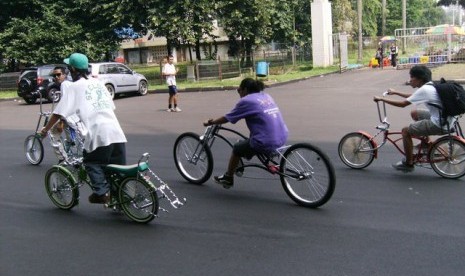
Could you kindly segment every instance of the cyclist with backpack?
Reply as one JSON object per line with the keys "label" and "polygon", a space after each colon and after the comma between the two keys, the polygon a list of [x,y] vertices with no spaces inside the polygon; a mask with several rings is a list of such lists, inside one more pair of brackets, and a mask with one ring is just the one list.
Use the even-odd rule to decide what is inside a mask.
{"label": "cyclist with backpack", "polygon": [[390,89],[387,91],[387,95],[396,95],[405,99],[401,100],[395,100],[385,97],[374,96],[374,101],[382,101],[390,105],[403,108],[412,104],[418,105],[423,103],[427,109],[418,109],[412,110],[411,115],[414,122],[402,129],[402,134],[404,150],[406,159],[392,165],[396,169],[406,172],[410,172],[414,170],[413,161],[413,143],[412,136],[425,136],[446,134],[449,130],[449,126],[454,125],[455,117],[449,116],[442,118],[441,112],[443,105],[435,85],[432,81],[432,74],[429,68],[422,65],[418,65],[410,68],[410,85],[414,88],[419,88],[412,94],[404,93]]}

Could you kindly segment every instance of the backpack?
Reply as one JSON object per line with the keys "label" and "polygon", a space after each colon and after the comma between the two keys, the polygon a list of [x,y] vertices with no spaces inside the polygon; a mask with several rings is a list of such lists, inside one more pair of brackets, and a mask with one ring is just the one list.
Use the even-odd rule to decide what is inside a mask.
{"label": "backpack", "polygon": [[441,113],[442,113],[442,118],[446,119],[447,117],[452,116],[456,116],[465,113],[465,89],[459,84],[455,82],[451,81],[447,82],[443,78],[438,82],[434,82],[433,86],[434,86],[438,94],[440,99],[443,106]]}

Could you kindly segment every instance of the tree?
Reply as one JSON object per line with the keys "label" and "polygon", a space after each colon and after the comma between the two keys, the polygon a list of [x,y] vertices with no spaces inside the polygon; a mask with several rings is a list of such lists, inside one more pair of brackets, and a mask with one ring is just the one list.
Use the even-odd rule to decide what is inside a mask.
{"label": "tree", "polygon": [[[444,11],[440,8],[436,6],[436,0],[409,0],[407,3],[407,28],[422,27],[432,26],[440,24],[443,19],[445,15]],[[388,12],[387,17],[386,34],[394,35],[395,29],[402,29],[402,17],[400,16],[402,13],[401,7],[402,0],[391,0],[387,2],[387,8]]]}
{"label": "tree", "polygon": [[273,11],[275,10],[275,1],[271,0],[254,0],[250,1],[236,0],[231,0],[227,1],[221,1],[219,8],[220,19],[228,36],[229,37],[235,39],[240,38],[240,47],[243,52],[242,59],[245,60],[245,66],[252,66],[252,62],[251,58],[254,46],[267,41],[272,37],[272,23],[271,23]]}
{"label": "tree", "polygon": [[332,3],[333,28],[333,33],[341,33],[346,32],[344,33],[350,34],[354,31],[353,26],[357,26],[357,13],[353,8],[350,0],[333,0]]}
{"label": "tree", "polygon": [[216,0],[173,0],[171,1],[152,1],[149,7],[148,13],[147,28],[157,36],[161,36],[166,37],[168,42],[167,47],[168,53],[171,53],[174,46],[178,46],[182,44],[187,44],[189,48],[189,52],[191,55],[191,45],[195,45],[196,59],[201,60],[201,52],[200,45],[209,38],[214,40],[215,36],[212,33],[214,28],[212,24],[216,16]]}
{"label": "tree", "polygon": [[454,5],[458,3],[460,5],[464,8],[465,8],[465,0],[439,0],[438,2],[437,0],[437,5],[440,6],[447,6]]}
{"label": "tree", "polygon": [[131,20],[144,12],[136,13],[131,11],[137,4],[139,8],[143,5],[136,1],[122,0],[118,2],[108,0],[100,1],[95,3],[89,0],[66,1],[60,2],[49,0],[32,0],[28,1],[20,1],[23,5],[30,4],[30,12],[23,14],[16,14],[21,17],[9,17],[0,36],[0,50],[5,58],[12,60],[19,60],[25,63],[39,64],[60,62],[72,52],[80,52],[86,54],[90,60],[104,60],[109,58],[109,53],[118,49],[120,39],[114,30],[123,26],[129,26],[128,22],[139,23],[131,25],[142,29],[142,25],[136,20]]}

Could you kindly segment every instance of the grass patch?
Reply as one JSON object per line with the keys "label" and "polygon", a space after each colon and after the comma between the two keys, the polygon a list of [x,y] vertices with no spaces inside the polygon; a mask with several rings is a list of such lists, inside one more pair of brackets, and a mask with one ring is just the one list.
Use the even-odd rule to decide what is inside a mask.
{"label": "grass patch", "polygon": [[17,91],[15,90],[0,90],[0,99],[13,99],[18,97],[17,95]]}

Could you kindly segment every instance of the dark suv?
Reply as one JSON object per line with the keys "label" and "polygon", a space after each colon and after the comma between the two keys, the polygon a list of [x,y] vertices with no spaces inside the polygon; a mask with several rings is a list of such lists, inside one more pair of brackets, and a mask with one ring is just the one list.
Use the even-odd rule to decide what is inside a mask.
{"label": "dark suv", "polygon": [[52,102],[52,101],[57,102],[60,98],[60,93],[56,92],[60,90],[60,85],[53,82],[52,73],[54,68],[58,66],[66,68],[66,65],[60,64],[51,64],[40,66],[27,68],[22,71],[18,79],[18,89],[17,94],[24,99],[26,103],[31,104],[35,103],[40,96]]}

